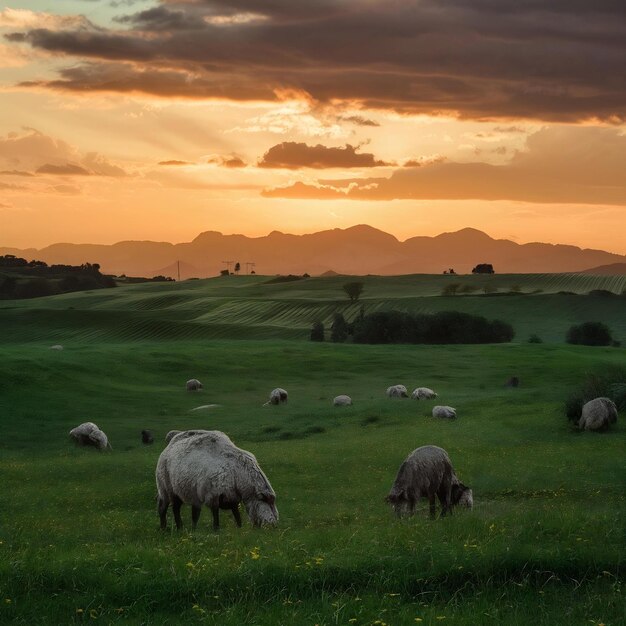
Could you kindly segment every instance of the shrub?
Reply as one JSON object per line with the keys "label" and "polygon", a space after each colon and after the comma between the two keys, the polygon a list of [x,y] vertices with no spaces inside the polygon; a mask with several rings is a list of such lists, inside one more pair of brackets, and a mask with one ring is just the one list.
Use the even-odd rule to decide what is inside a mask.
{"label": "shrub", "polygon": [[586,322],[580,325],[574,325],[568,330],[566,338],[567,343],[580,345],[597,346],[606,346],[611,344],[612,340],[610,329],[604,324],[600,322]]}
{"label": "shrub", "polygon": [[348,336],[348,325],[344,317],[341,313],[335,313],[333,321],[331,328],[331,341],[340,343],[345,342]]}
{"label": "shrub", "polygon": [[543,343],[543,340],[536,334],[531,334],[528,340],[529,343],[534,343],[536,344]]}
{"label": "shrub", "polygon": [[450,283],[443,288],[441,294],[443,296],[455,296],[459,290],[462,284],[458,283]]}
{"label": "shrub", "polygon": [[440,312],[433,314],[414,314],[397,311],[379,311],[363,317],[358,324],[354,326],[354,342],[359,343],[405,343],[428,344],[455,344],[498,343],[511,341],[514,335],[514,331],[511,325],[499,320],[490,321],[483,317],[454,311]]}
{"label": "shrub", "polygon": [[316,321],[313,325],[310,336],[310,341],[323,342],[325,337],[324,335],[325,331],[324,324],[320,321]]}

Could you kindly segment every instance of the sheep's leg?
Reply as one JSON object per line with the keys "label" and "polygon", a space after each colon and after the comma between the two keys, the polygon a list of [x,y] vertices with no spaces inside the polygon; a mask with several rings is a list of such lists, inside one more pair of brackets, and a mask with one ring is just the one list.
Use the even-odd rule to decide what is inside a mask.
{"label": "sheep's leg", "polygon": [[218,532],[219,528],[219,506],[216,505],[211,507],[212,512],[213,516],[213,530]]}
{"label": "sheep's leg", "polygon": [[167,511],[169,506],[169,502],[159,497],[158,502],[158,512],[160,519],[160,526],[161,530],[165,530],[167,527]]}
{"label": "sheep's leg", "polygon": [[429,505],[430,517],[431,519],[435,519],[436,508],[435,495],[436,494],[429,494]]}
{"label": "sheep's leg", "polygon": [[183,525],[180,510],[181,512],[182,501],[178,496],[174,496],[172,504],[173,514],[174,514],[175,522],[177,530],[181,530]]}
{"label": "sheep's leg", "polygon": [[201,507],[193,505],[192,506],[192,530],[195,530],[201,513]]}
{"label": "sheep's leg", "polygon": [[242,524],[242,522],[238,504],[234,504],[236,505],[232,505],[231,509],[236,523],[237,527],[241,528]]}
{"label": "sheep's leg", "polygon": [[449,483],[446,485],[441,485],[437,493],[437,495],[441,504],[442,511],[441,512],[441,517],[445,517],[448,513],[452,514],[451,501],[451,484]]}

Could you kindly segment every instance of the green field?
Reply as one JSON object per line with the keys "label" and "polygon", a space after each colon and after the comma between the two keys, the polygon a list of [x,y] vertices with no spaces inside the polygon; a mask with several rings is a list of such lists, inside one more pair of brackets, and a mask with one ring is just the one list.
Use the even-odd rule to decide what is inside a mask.
{"label": "green field", "polygon": [[[518,331],[519,343],[476,346],[385,346],[318,344],[305,341],[312,319],[329,319],[335,310],[356,311],[341,294],[342,277],[266,285],[260,276],[162,285],[148,284],[43,299],[0,302],[0,472],[4,497],[0,521],[0,623],[34,624],[111,623],[140,624],[343,624],[400,626],[407,624],[619,625],[626,622],[623,558],[626,534],[626,431],[621,414],[616,427],[606,434],[574,433],[563,416],[563,399],[588,373],[626,364],[626,349],[569,346],[561,342],[570,323],[592,320],[606,321],[618,339],[626,339],[626,299],[550,293],[610,288],[621,293],[622,284],[588,283],[589,276],[495,276],[502,291],[515,284],[536,295],[435,297],[448,277],[365,278],[365,309],[464,310],[510,321]],[[186,530],[159,532],[153,473],[166,431],[193,427],[225,430],[239,446],[254,452],[276,491],[281,520],[277,529],[237,528],[224,513],[220,533],[212,533],[209,512],[204,511],[197,532],[190,534],[190,508],[183,507]],[[431,522],[424,504],[412,520],[396,520],[383,500],[403,459],[414,447],[431,443],[447,448],[461,479],[474,489],[475,509]],[[397,383],[432,386],[440,395],[438,402],[456,407],[460,418],[452,423],[429,418],[433,402],[385,399],[385,387]],[[66,432],[87,419],[95,422],[108,434],[114,451],[107,453],[73,447]],[[278,385],[290,391],[287,406],[262,407],[270,390]],[[333,408],[331,399],[342,392],[353,396],[354,407]],[[206,386],[199,394],[186,393],[183,383],[195,376]],[[142,446],[139,432],[150,427],[158,439],[153,446]],[[503,387],[513,374],[523,381],[518,390]],[[545,344],[527,344],[530,332],[541,334]],[[219,407],[190,412],[196,406],[213,403]],[[52,343],[63,343],[64,351],[48,350]]]}

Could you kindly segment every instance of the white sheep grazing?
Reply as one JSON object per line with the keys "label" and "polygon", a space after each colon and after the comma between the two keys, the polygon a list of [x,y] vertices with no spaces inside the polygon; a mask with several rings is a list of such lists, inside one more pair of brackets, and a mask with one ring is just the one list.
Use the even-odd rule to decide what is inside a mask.
{"label": "white sheep grazing", "polygon": [[275,492],[252,454],[235,446],[225,434],[219,431],[194,431],[184,431],[173,437],[160,456],[155,470],[158,495],[158,510],[162,530],[167,527],[167,508],[172,504],[177,530],[182,527],[180,509],[183,502],[192,506],[192,528],[196,527],[203,504],[212,509],[214,530],[219,530],[219,509],[231,510],[238,527],[242,526],[238,503],[242,502],[254,526],[271,525],[276,524],[279,516],[275,504]]}
{"label": "white sheep grazing", "polygon": [[437,398],[438,394],[431,389],[424,387],[418,387],[411,393],[411,398],[415,400],[428,399],[433,399]]}
{"label": "white sheep grazing", "polygon": [[439,418],[454,419],[457,417],[455,408],[448,406],[435,406],[432,410],[432,416],[435,418]]}
{"label": "white sheep grazing", "polygon": [[202,390],[203,386],[201,382],[199,380],[195,379],[191,379],[186,382],[186,390],[191,392],[195,391],[199,391]]}
{"label": "white sheep grazing", "polygon": [[473,503],[473,491],[458,480],[447,452],[440,447],[429,445],[415,449],[407,458],[400,467],[393,485],[386,499],[393,507],[399,518],[406,514],[413,515],[416,504],[421,497],[428,497],[430,515],[433,519],[435,515],[435,496],[439,499],[441,506],[441,517],[445,516],[448,512],[452,513],[452,506],[461,505],[472,509]]}
{"label": "white sheep grazing", "polygon": [[69,435],[74,440],[77,445],[95,447],[100,450],[112,449],[107,437],[105,433],[99,429],[97,425],[91,422],[87,422],[81,424],[70,431]]}
{"label": "white sheep grazing", "polygon": [[581,416],[578,425],[581,430],[599,431],[608,429],[609,425],[616,422],[618,413],[616,404],[611,399],[604,397],[599,397],[588,402],[583,406]]}
{"label": "white sheep grazing", "polygon": [[338,395],[340,396],[336,396],[333,400],[333,405],[336,406],[348,406],[352,405],[352,399],[347,395]]}
{"label": "white sheep grazing", "polygon": [[399,385],[394,385],[387,388],[386,393],[389,398],[408,398],[408,393],[406,387],[403,385],[397,384]]}
{"label": "white sheep grazing", "polygon": [[64,349],[62,345],[60,344],[56,344],[49,347],[50,350],[62,351]]}
{"label": "white sheep grazing", "polygon": [[283,403],[287,403],[288,399],[288,395],[287,391],[281,388],[276,388],[271,391],[269,399],[263,406],[272,405],[278,405]]}

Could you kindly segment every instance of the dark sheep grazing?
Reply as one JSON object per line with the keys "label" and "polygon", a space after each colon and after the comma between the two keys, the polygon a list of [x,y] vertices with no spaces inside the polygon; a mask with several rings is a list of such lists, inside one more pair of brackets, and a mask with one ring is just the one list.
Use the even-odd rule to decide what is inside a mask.
{"label": "dark sheep grazing", "polygon": [[516,388],[520,386],[520,379],[516,376],[512,376],[514,377],[509,378],[505,386],[511,388]]}
{"label": "dark sheep grazing", "polygon": [[154,437],[152,431],[148,430],[143,430],[141,431],[142,443],[148,445],[154,443]]}
{"label": "dark sheep grazing", "polygon": [[473,491],[458,480],[447,452],[440,447],[429,445],[415,449],[407,458],[400,467],[393,485],[386,499],[392,506],[399,518],[405,515],[413,515],[417,501],[422,497],[427,497],[429,501],[431,519],[435,517],[435,496],[439,499],[441,506],[441,517],[452,512],[452,506],[461,505],[471,508],[473,504]]}

